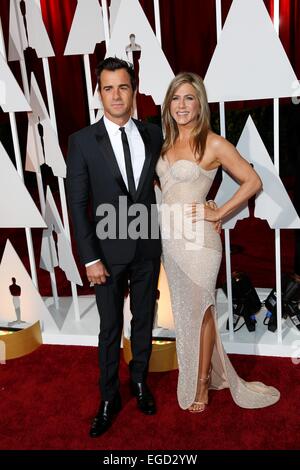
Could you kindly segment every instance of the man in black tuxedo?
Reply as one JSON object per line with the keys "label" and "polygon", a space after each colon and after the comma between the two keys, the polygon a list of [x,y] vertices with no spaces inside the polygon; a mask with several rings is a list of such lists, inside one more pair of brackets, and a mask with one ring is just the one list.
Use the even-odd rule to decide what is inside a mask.
{"label": "man in black tuxedo", "polygon": [[[121,409],[118,374],[120,353],[120,344],[123,322],[123,307],[125,291],[130,282],[130,305],[132,314],[131,333],[132,360],[129,365],[131,390],[137,401],[139,409],[145,414],[154,414],[156,410],[154,398],[146,383],[147,372],[152,343],[152,330],[161,251],[154,187],[155,166],[162,146],[162,133],[158,126],[131,119],[133,101],[136,85],[133,68],[126,62],[117,58],[107,58],[97,66],[98,87],[104,110],[104,117],[98,122],[81,130],[70,136],[67,163],[67,190],[76,241],[81,261],[85,264],[87,277],[95,286],[97,304],[100,317],[99,352],[101,403],[90,430],[90,437],[97,437],[111,427],[112,419]],[[144,215],[139,224],[133,225],[137,208],[142,206]],[[106,210],[108,204],[116,216],[108,220]],[[138,237],[130,231],[133,226],[140,230]],[[92,217],[89,217],[89,202],[91,202]]]}

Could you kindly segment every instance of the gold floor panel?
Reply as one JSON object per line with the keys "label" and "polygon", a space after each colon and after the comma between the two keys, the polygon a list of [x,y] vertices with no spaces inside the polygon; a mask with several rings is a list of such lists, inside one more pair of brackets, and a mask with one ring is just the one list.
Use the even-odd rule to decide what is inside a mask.
{"label": "gold floor panel", "polygon": [[25,355],[30,353],[39,347],[42,343],[42,338],[39,321],[31,325],[26,328],[15,331],[10,330],[10,331],[0,328],[0,361],[14,359]]}
{"label": "gold floor panel", "polygon": [[[175,341],[157,340],[152,340],[152,351],[149,363],[149,372],[164,372],[178,368],[177,358],[176,351],[176,345]],[[129,339],[123,336],[123,349],[124,359],[127,364],[129,363],[132,357],[131,350],[131,344]]]}

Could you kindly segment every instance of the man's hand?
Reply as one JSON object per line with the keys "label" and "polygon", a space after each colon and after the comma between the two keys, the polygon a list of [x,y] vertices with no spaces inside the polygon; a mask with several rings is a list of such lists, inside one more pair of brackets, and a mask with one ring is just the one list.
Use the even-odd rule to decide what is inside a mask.
{"label": "man's hand", "polygon": [[94,284],[105,284],[106,282],[106,277],[109,277],[110,275],[104,265],[101,261],[97,261],[97,262],[87,267],[86,266],[86,271],[87,277],[90,282]]}

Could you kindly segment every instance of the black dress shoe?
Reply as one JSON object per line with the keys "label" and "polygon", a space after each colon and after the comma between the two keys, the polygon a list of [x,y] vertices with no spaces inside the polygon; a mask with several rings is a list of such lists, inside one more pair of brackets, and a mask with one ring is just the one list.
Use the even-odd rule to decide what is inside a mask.
{"label": "black dress shoe", "polygon": [[110,427],[112,423],[114,417],[121,409],[121,398],[119,393],[117,393],[112,401],[101,401],[100,405],[99,410],[92,423],[90,430],[89,435],[94,438],[99,436],[107,431]]}
{"label": "black dress shoe", "polygon": [[139,383],[131,381],[131,389],[132,393],[137,399],[137,403],[139,408],[143,413],[148,415],[152,415],[156,413],[156,407],[153,395],[152,394],[144,381]]}

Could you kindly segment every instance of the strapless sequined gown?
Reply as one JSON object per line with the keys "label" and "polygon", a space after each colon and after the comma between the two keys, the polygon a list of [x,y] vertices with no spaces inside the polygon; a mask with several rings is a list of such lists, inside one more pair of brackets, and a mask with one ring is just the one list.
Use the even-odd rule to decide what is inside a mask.
{"label": "strapless sequined gown", "polygon": [[[178,160],[171,165],[166,159],[160,158],[157,164],[156,171],[161,183],[162,197],[160,209],[160,218],[163,249],[163,262],[169,284],[176,334],[176,344],[179,367],[179,374],[177,390],[178,401],[181,408],[186,409],[195,401],[198,377],[201,327],[205,312],[211,305],[216,329],[216,339],[212,357],[211,389],[222,389],[228,387],[236,404],[244,408],[261,408],[274,404],[279,400],[280,394],[274,387],[267,386],[260,382],[247,382],[238,376],[223,347],[217,325],[215,302],[215,288],[222,255],[222,246],[220,237],[214,228],[214,224],[203,220],[203,205],[217,170],[207,171],[196,163],[188,160]],[[200,220],[193,224],[186,211],[187,205],[194,201],[200,203]]]}

